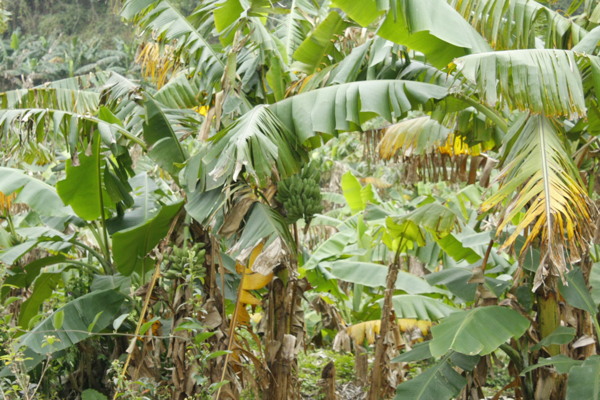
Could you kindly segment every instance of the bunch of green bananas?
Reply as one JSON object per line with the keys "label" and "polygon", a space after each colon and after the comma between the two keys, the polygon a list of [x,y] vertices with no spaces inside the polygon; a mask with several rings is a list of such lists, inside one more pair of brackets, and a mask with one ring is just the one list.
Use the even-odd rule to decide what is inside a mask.
{"label": "bunch of green bananas", "polygon": [[282,180],[278,182],[278,190],[276,198],[284,207],[288,222],[293,223],[302,218],[309,224],[314,215],[322,211],[322,199],[320,191],[320,171],[313,163],[309,163],[297,174]]}
{"label": "bunch of green bananas", "polygon": [[193,279],[205,277],[205,269],[204,264],[206,251],[204,248],[206,244],[199,242],[190,247],[185,246],[181,248],[176,246],[172,247],[172,252],[167,256],[163,265],[164,270],[163,275],[165,279],[175,279],[189,275],[191,275]]}

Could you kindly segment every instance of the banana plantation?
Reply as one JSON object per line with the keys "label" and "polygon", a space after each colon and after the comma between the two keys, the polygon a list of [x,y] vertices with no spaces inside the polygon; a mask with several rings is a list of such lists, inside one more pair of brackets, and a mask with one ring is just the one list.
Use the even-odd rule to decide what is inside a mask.
{"label": "banana plantation", "polygon": [[[550,2],[527,0],[170,0],[72,1],[3,0],[0,9],[0,199],[0,399],[52,400],[321,399],[476,400],[481,399],[600,400],[600,231],[598,206],[600,202],[600,1],[592,0]],[[106,31],[112,47],[70,39],[25,36],[19,29],[29,10],[75,3],[84,15],[105,6],[130,35],[125,39]],[[98,28],[86,19],[82,29]]]}

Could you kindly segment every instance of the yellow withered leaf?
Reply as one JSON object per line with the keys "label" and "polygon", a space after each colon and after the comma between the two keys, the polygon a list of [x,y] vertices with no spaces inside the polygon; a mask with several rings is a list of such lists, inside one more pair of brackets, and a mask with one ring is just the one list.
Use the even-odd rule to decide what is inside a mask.
{"label": "yellow withered leaf", "polygon": [[401,332],[414,331],[412,330],[419,329],[424,336],[428,334],[431,327],[432,323],[431,321],[411,319],[398,319],[398,324]]}
{"label": "yellow withered leaf", "polygon": [[158,89],[165,85],[169,77],[176,73],[178,69],[178,63],[174,47],[167,45],[162,45],[156,42],[148,42],[141,45],[136,61],[141,67],[143,76],[153,81],[156,85]]}
{"label": "yellow withered leaf", "polygon": [[262,288],[266,286],[272,280],[273,274],[265,275],[260,274],[255,272],[251,269],[254,262],[263,249],[264,245],[262,242],[253,249],[253,250],[249,258],[248,267],[245,267],[238,263],[236,265],[236,269],[238,273],[242,273],[243,270],[242,290],[246,291],[251,290],[257,290]]}
{"label": "yellow withered leaf", "polygon": [[0,211],[7,211],[9,210],[13,200],[15,198],[15,194],[14,193],[7,196],[3,194],[5,193],[0,192]]}
{"label": "yellow withered leaf", "polygon": [[258,305],[262,302],[259,299],[255,297],[249,292],[245,290],[242,290],[240,294],[239,301],[239,303],[245,304]]}
{"label": "yellow withered leaf", "polygon": [[439,147],[438,148],[439,153],[448,155],[453,156],[466,154],[467,155],[479,155],[481,149],[479,145],[471,147],[466,143],[464,141],[462,136],[453,134],[450,134],[447,139],[444,145]]}
{"label": "yellow withered leaf", "polygon": [[261,289],[271,282],[273,275],[272,273],[266,276],[258,273],[246,271],[243,282],[242,289],[247,290],[256,290]]}
{"label": "yellow withered leaf", "polygon": [[349,326],[347,329],[347,332],[352,339],[357,343],[363,343],[366,339],[369,344],[375,343],[375,337],[380,331],[380,320],[374,320],[372,321],[368,321]]}
{"label": "yellow withered leaf", "polygon": [[246,326],[250,325],[250,316],[244,304],[240,303],[238,303],[237,308],[238,306],[237,323],[240,325],[246,325]]}
{"label": "yellow withered leaf", "polygon": [[[366,340],[368,344],[374,344],[376,336],[380,331],[380,320],[373,320],[352,325],[347,328],[347,332],[354,341],[358,343],[362,343]],[[418,328],[423,336],[428,335],[432,325],[431,321],[411,319],[402,319],[397,319],[399,328],[402,333],[413,331]]]}
{"label": "yellow withered leaf", "polygon": [[263,249],[264,245],[265,244],[261,242],[255,247],[250,255],[248,262],[248,269],[251,270],[253,264],[257,257],[259,256]]}

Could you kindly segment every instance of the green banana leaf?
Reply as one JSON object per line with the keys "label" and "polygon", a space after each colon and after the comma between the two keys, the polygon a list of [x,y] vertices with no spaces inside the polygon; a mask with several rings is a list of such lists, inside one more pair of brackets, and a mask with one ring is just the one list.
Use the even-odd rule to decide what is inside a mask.
{"label": "green banana leaf", "polygon": [[585,360],[582,364],[572,367],[569,372],[567,386],[566,400],[580,400],[584,399],[589,400],[596,400],[600,399],[600,356],[594,355]]}
{"label": "green banana leaf", "polygon": [[[111,324],[115,316],[120,313],[121,306],[125,299],[125,295],[113,290],[104,290],[89,293],[70,302],[57,310],[32,330],[22,336],[19,342],[19,346],[25,346],[39,354],[47,354],[62,350],[90,337],[95,333],[100,332]],[[55,328],[55,317],[58,313],[63,313],[64,319],[59,330]],[[54,335],[56,340],[50,345],[46,338]]]}
{"label": "green banana leaf", "polygon": [[444,303],[442,300],[420,295],[414,295],[409,294],[394,296],[392,298],[394,309],[398,318],[409,318],[421,320],[438,320],[458,311],[460,310],[457,309]]}
{"label": "green banana leaf", "polygon": [[166,236],[170,226],[171,221],[179,211],[183,205],[183,201],[169,205],[163,206],[157,214],[140,225],[124,230],[118,231],[112,235],[113,247],[113,256],[119,272],[124,275],[129,275],[135,271],[139,273],[148,271],[148,264],[146,261],[146,255]]}
{"label": "green banana leaf", "polygon": [[0,192],[7,196],[14,193],[18,193],[14,202],[27,204],[33,210],[42,215],[55,216],[64,216],[72,214],[71,210],[65,205],[53,187],[45,183],[26,174],[21,170],[4,167],[0,167],[0,176],[3,176],[0,180]]}
{"label": "green banana leaf", "polygon": [[479,360],[479,356],[469,356],[455,352],[451,352],[443,357],[441,360],[414,378],[400,384],[397,388],[395,400],[448,400],[454,398],[458,395],[467,382],[465,378],[455,370],[455,366],[459,367],[465,370],[471,371]]}
{"label": "green banana leaf", "polygon": [[488,306],[454,313],[444,319],[437,325],[432,328],[433,339],[430,344],[431,354],[435,357],[439,357],[452,350],[469,355],[485,355],[492,352],[512,337],[518,338],[526,331],[530,324],[528,320],[512,309],[498,306]]}

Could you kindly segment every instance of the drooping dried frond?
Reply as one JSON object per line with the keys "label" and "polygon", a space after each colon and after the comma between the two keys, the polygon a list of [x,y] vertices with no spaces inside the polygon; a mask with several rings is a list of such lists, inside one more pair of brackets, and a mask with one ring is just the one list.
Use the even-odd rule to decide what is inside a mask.
{"label": "drooping dried frond", "polygon": [[[180,54],[190,67],[194,68],[210,81],[221,77],[225,67],[222,55],[217,52],[209,41],[209,37],[203,29],[198,27],[190,21],[196,16],[188,18],[181,14],[176,7],[166,0],[157,1],[147,0],[127,0],[124,5],[121,14],[124,18],[132,20],[145,31],[154,35],[159,41],[170,44]],[[203,11],[197,10],[196,15]],[[206,10],[207,15],[211,10]]]}
{"label": "drooping dried frond", "polygon": [[169,45],[162,46],[158,43],[154,42],[146,42],[141,45],[135,61],[141,65],[142,73],[146,78],[151,80],[156,85],[158,89],[162,88],[170,77],[177,72],[179,65],[178,57],[174,53],[174,48]]}
{"label": "drooping dried frond", "polygon": [[[514,232],[504,241],[503,248],[511,247],[522,232],[526,231],[526,241],[521,250],[521,255],[539,238],[543,258],[561,275],[566,270],[565,249],[571,262],[578,260],[583,249],[590,240],[594,230],[593,225],[595,210],[582,184],[578,171],[561,139],[559,125],[550,119],[540,115],[525,115],[515,122],[511,130],[516,138],[505,159],[505,166],[500,175],[501,185],[500,189],[482,204],[482,210],[486,211],[508,199],[510,202],[497,229],[499,234],[523,212]],[[543,274],[536,278],[535,287],[539,286],[545,277]]]}
{"label": "drooping dried frond", "polygon": [[448,2],[481,34],[488,40],[491,46],[497,50],[536,48],[536,40],[543,40],[546,48],[552,48],[568,49],[576,44],[586,35],[587,31],[575,22],[566,18],[557,12],[533,0],[452,0]]}
{"label": "drooping dried frond", "polygon": [[4,193],[0,191],[0,212],[5,213],[9,211],[13,201],[14,200],[16,196],[14,193],[9,195],[5,195]]}
{"label": "drooping dried frond", "polygon": [[471,55],[454,60],[461,75],[473,84],[475,92],[479,94],[484,102],[491,106],[507,106],[512,109],[525,110],[550,116],[563,116],[573,119],[586,117],[586,107],[582,80],[575,53],[570,51],[546,50],[515,50]]}
{"label": "drooping dried frond", "polygon": [[238,299],[238,307],[240,304],[245,311],[245,305],[258,305],[262,302],[257,298],[249,292],[253,290],[258,290],[263,288],[273,280],[273,272],[265,275],[253,271],[252,267],[255,261],[259,256],[263,250],[264,244],[260,242],[253,250],[249,258],[247,267],[239,263],[236,264],[236,271],[242,276],[239,289],[240,293]]}

